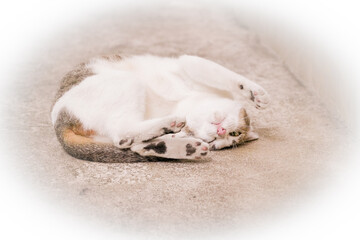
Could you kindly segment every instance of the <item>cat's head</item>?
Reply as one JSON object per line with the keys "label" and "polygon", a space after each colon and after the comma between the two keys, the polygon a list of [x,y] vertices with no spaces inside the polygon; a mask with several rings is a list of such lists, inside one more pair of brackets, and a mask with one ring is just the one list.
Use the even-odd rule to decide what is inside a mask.
{"label": "cat's head", "polygon": [[226,112],[214,112],[214,121],[210,122],[213,128],[209,128],[209,133],[207,133],[215,139],[211,141],[211,149],[215,150],[238,145],[248,141],[250,141],[258,139],[258,134],[254,132],[252,127],[250,123],[250,119],[246,111],[243,107],[239,107]]}

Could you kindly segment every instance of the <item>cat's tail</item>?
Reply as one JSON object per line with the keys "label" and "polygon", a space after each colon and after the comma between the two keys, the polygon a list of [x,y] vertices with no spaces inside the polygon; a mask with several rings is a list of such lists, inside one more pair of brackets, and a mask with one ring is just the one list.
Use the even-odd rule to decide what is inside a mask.
{"label": "cat's tail", "polygon": [[80,121],[63,109],[57,116],[54,126],[57,138],[67,153],[76,158],[86,160],[98,162],[142,162],[156,160],[152,157],[145,157],[138,154],[127,149],[120,149],[109,143],[96,142],[92,137],[95,133],[94,131],[84,130]]}

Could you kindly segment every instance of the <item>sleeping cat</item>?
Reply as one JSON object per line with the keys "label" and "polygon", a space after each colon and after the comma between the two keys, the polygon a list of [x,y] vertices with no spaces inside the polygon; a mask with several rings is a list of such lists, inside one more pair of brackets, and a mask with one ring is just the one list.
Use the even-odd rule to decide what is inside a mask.
{"label": "sleeping cat", "polygon": [[195,56],[184,55],[177,58],[168,58],[149,55],[127,57],[123,58],[118,55],[93,59],[86,63],[80,65],[64,77],[56,97],[56,101],[52,109],[51,116],[58,140],[69,154],[80,159],[105,162],[131,162],[155,160],[159,158],[178,159],[201,159],[206,157],[209,150],[217,150],[259,138],[250,124],[250,120],[241,103],[245,99],[251,100],[256,108],[265,108],[269,102],[268,94],[262,87],[242,76],[206,59]]}

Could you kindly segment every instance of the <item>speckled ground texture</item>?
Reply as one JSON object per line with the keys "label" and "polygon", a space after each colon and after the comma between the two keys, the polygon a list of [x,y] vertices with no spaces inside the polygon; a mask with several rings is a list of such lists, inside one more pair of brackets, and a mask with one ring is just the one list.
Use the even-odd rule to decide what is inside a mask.
{"label": "speckled ground texture", "polygon": [[[287,69],[284,63],[270,50],[264,47],[256,35],[243,28],[230,14],[194,8],[181,11],[166,8],[160,11],[140,10],[102,15],[60,31],[58,37],[49,37],[50,41],[44,41],[24,60],[26,64],[20,68],[13,86],[16,94],[7,107],[8,113],[6,121],[10,144],[17,146],[17,166],[31,185],[39,187],[50,196],[50,201],[71,211],[80,212],[87,218],[94,218],[129,231],[151,233],[165,232],[185,235],[192,231],[215,233],[221,226],[225,228],[238,226],[252,216],[277,209],[301,196],[304,191],[311,188],[313,182],[336,160],[341,132],[341,128],[322,106],[321,101],[309,93]],[[161,162],[126,164],[122,163],[114,164],[93,163],[75,159],[65,153],[56,139],[49,117],[50,108],[62,76],[74,66],[92,57],[111,53],[128,54],[154,54],[164,56],[176,56],[182,54],[198,55],[212,60],[255,81],[267,89],[272,98],[271,106],[265,110],[259,111],[248,106],[254,126],[260,134],[260,139],[242,146],[213,153],[210,160],[197,162],[185,161]]]}

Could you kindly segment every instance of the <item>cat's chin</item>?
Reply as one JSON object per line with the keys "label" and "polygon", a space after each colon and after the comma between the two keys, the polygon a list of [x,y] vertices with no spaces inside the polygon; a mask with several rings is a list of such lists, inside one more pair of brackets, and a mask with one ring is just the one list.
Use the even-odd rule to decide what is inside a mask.
{"label": "cat's chin", "polygon": [[205,142],[211,143],[214,142],[217,138],[215,136],[212,140],[208,141]]}

